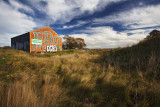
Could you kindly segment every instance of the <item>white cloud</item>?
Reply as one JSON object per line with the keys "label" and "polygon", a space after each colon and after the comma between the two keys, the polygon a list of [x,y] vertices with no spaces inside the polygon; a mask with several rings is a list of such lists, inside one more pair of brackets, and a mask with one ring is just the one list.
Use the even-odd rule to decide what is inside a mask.
{"label": "white cloud", "polygon": [[116,13],[112,15],[101,18],[95,19],[92,21],[96,24],[97,23],[109,23],[114,22],[118,23],[117,22],[121,23],[126,27],[130,29],[134,29],[147,27],[151,27],[158,26],[160,25],[160,20],[159,22],[160,16],[159,12],[160,8],[160,5],[155,5],[157,6],[153,6],[141,7],[135,8],[131,10],[124,11],[119,13]]}
{"label": "white cloud", "polygon": [[19,35],[23,33],[27,32],[31,30],[33,30],[34,27],[36,27],[36,24],[30,16],[29,18],[26,14],[19,12],[17,8],[13,8],[16,6],[14,5],[19,5],[19,7],[23,7],[19,4],[15,2],[17,1],[13,1],[16,3],[13,3],[12,1],[11,6],[3,1],[0,1],[0,33],[1,31],[0,37],[3,39],[0,41],[0,45],[4,44],[5,45],[10,45],[10,38],[16,35]]}
{"label": "white cloud", "polygon": [[111,48],[120,47],[129,46],[143,39],[147,36],[148,33],[147,33],[143,31],[132,31],[132,33],[134,32],[135,34],[130,35],[126,34],[130,32],[131,31],[118,32],[114,30],[110,27],[92,27],[92,28],[90,27],[83,31],[85,33],[83,34],[73,34],[69,36],[75,37],[79,37],[84,39],[87,45],[87,48]]}
{"label": "white cloud", "polygon": [[[50,24],[63,24],[67,22],[69,22],[76,17],[77,17],[88,14],[93,14],[93,13],[101,10],[107,6],[108,4],[116,2],[125,1],[127,0],[56,0],[58,1],[52,0],[28,0],[28,3],[41,12],[47,15],[45,16],[46,20],[44,21],[48,23],[46,24],[44,22],[43,20],[38,21],[48,26]],[[64,25],[62,29],[68,29],[76,27],[78,27],[77,23],[76,25],[69,25],[71,26]]]}
{"label": "white cloud", "polygon": [[33,14],[34,12],[31,8],[26,5],[25,5],[21,3],[16,0],[9,0],[10,3],[13,8],[17,10],[20,9],[24,10],[26,12]]}
{"label": "white cloud", "polygon": [[48,0],[27,0],[28,4],[32,6],[33,8],[38,10],[42,12],[45,12],[46,14],[46,6],[41,4],[46,3],[47,3]]}
{"label": "white cloud", "polygon": [[69,25],[65,25],[61,28],[56,28],[59,29],[70,29],[74,28],[79,27],[88,23],[90,21],[79,21],[75,24]]}
{"label": "white cloud", "polygon": [[[53,0],[29,0],[30,3],[35,5],[32,5],[40,11],[43,12],[49,16],[47,17],[49,17],[54,20],[55,23],[64,23],[68,22],[74,18],[79,16],[87,12],[89,14],[91,14],[95,12],[95,11],[99,11],[101,10],[107,5],[112,2],[116,2],[123,1],[125,0],[55,0],[57,1]],[[47,5],[43,7],[41,6],[41,2],[46,2]]]}
{"label": "white cloud", "polygon": [[46,11],[49,16],[56,22],[57,21],[61,23],[69,22],[72,19],[77,16],[82,14],[86,11],[90,12],[94,12],[93,11],[96,7],[98,4],[98,0],[75,0],[77,1],[69,0],[68,1],[64,0],[52,1],[48,0],[48,4],[47,9]]}

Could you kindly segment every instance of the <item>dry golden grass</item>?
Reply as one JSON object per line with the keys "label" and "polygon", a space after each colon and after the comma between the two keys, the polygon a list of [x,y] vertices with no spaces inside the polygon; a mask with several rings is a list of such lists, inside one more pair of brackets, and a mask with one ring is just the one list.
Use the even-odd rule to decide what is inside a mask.
{"label": "dry golden grass", "polygon": [[[42,107],[65,106],[63,107],[72,106],[92,107],[97,106],[116,106],[125,107],[129,106],[132,107],[136,106],[155,107],[159,104],[160,99],[158,95],[160,95],[160,86],[158,81],[151,81],[147,80],[146,76],[147,74],[140,71],[135,71],[123,72],[118,66],[114,66],[110,63],[102,62],[101,64],[99,58],[101,55],[96,51],[91,53],[87,51],[83,50],[75,51],[77,52],[62,55],[58,55],[50,53],[49,56],[42,55],[38,54],[30,54],[22,51],[12,50],[0,50],[1,65],[0,66],[0,105],[3,107]],[[156,64],[154,56],[152,56],[148,63],[151,67],[153,63]],[[154,69],[152,69],[147,72],[149,72]],[[104,49],[100,51],[105,51]]]}

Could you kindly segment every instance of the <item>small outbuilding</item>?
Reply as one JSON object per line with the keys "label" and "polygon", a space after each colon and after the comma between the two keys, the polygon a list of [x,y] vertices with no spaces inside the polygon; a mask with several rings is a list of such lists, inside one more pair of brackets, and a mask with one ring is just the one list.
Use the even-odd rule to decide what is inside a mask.
{"label": "small outbuilding", "polygon": [[46,27],[32,31],[15,37],[11,38],[11,48],[14,49],[22,50],[27,51],[31,53],[32,52],[53,52],[62,51],[62,38],[53,30],[48,26]]}

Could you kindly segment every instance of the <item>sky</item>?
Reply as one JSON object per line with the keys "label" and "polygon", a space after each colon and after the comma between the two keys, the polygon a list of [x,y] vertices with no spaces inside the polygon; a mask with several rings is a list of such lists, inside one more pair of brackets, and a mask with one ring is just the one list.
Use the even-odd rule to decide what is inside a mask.
{"label": "sky", "polygon": [[104,48],[112,48],[130,46],[137,43],[141,40],[145,38],[151,31],[155,29],[160,30],[160,0],[0,0],[0,46],[11,46],[11,38],[46,26],[50,26],[54,31],[58,33],[59,36],[64,37],[65,35],[69,35],[73,37],[79,37],[84,39],[87,45],[86,49],[87,48],[93,49]]}

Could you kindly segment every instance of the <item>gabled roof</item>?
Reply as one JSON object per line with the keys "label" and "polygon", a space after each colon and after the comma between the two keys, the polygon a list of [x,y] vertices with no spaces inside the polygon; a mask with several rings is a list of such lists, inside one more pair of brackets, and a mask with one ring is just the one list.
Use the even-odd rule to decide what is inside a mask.
{"label": "gabled roof", "polygon": [[40,31],[41,30],[50,29],[51,30],[58,35],[51,27],[47,26],[46,27],[40,28],[26,33],[13,37],[10,39],[14,38],[19,37],[25,34],[32,32]]}
{"label": "gabled roof", "polygon": [[43,31],[44,29],[44,31],[48,29],[51,30],[58,35],[51,27],[47,26],[45,27],[31,31],[29,32],[34,32],[42,30]]}

